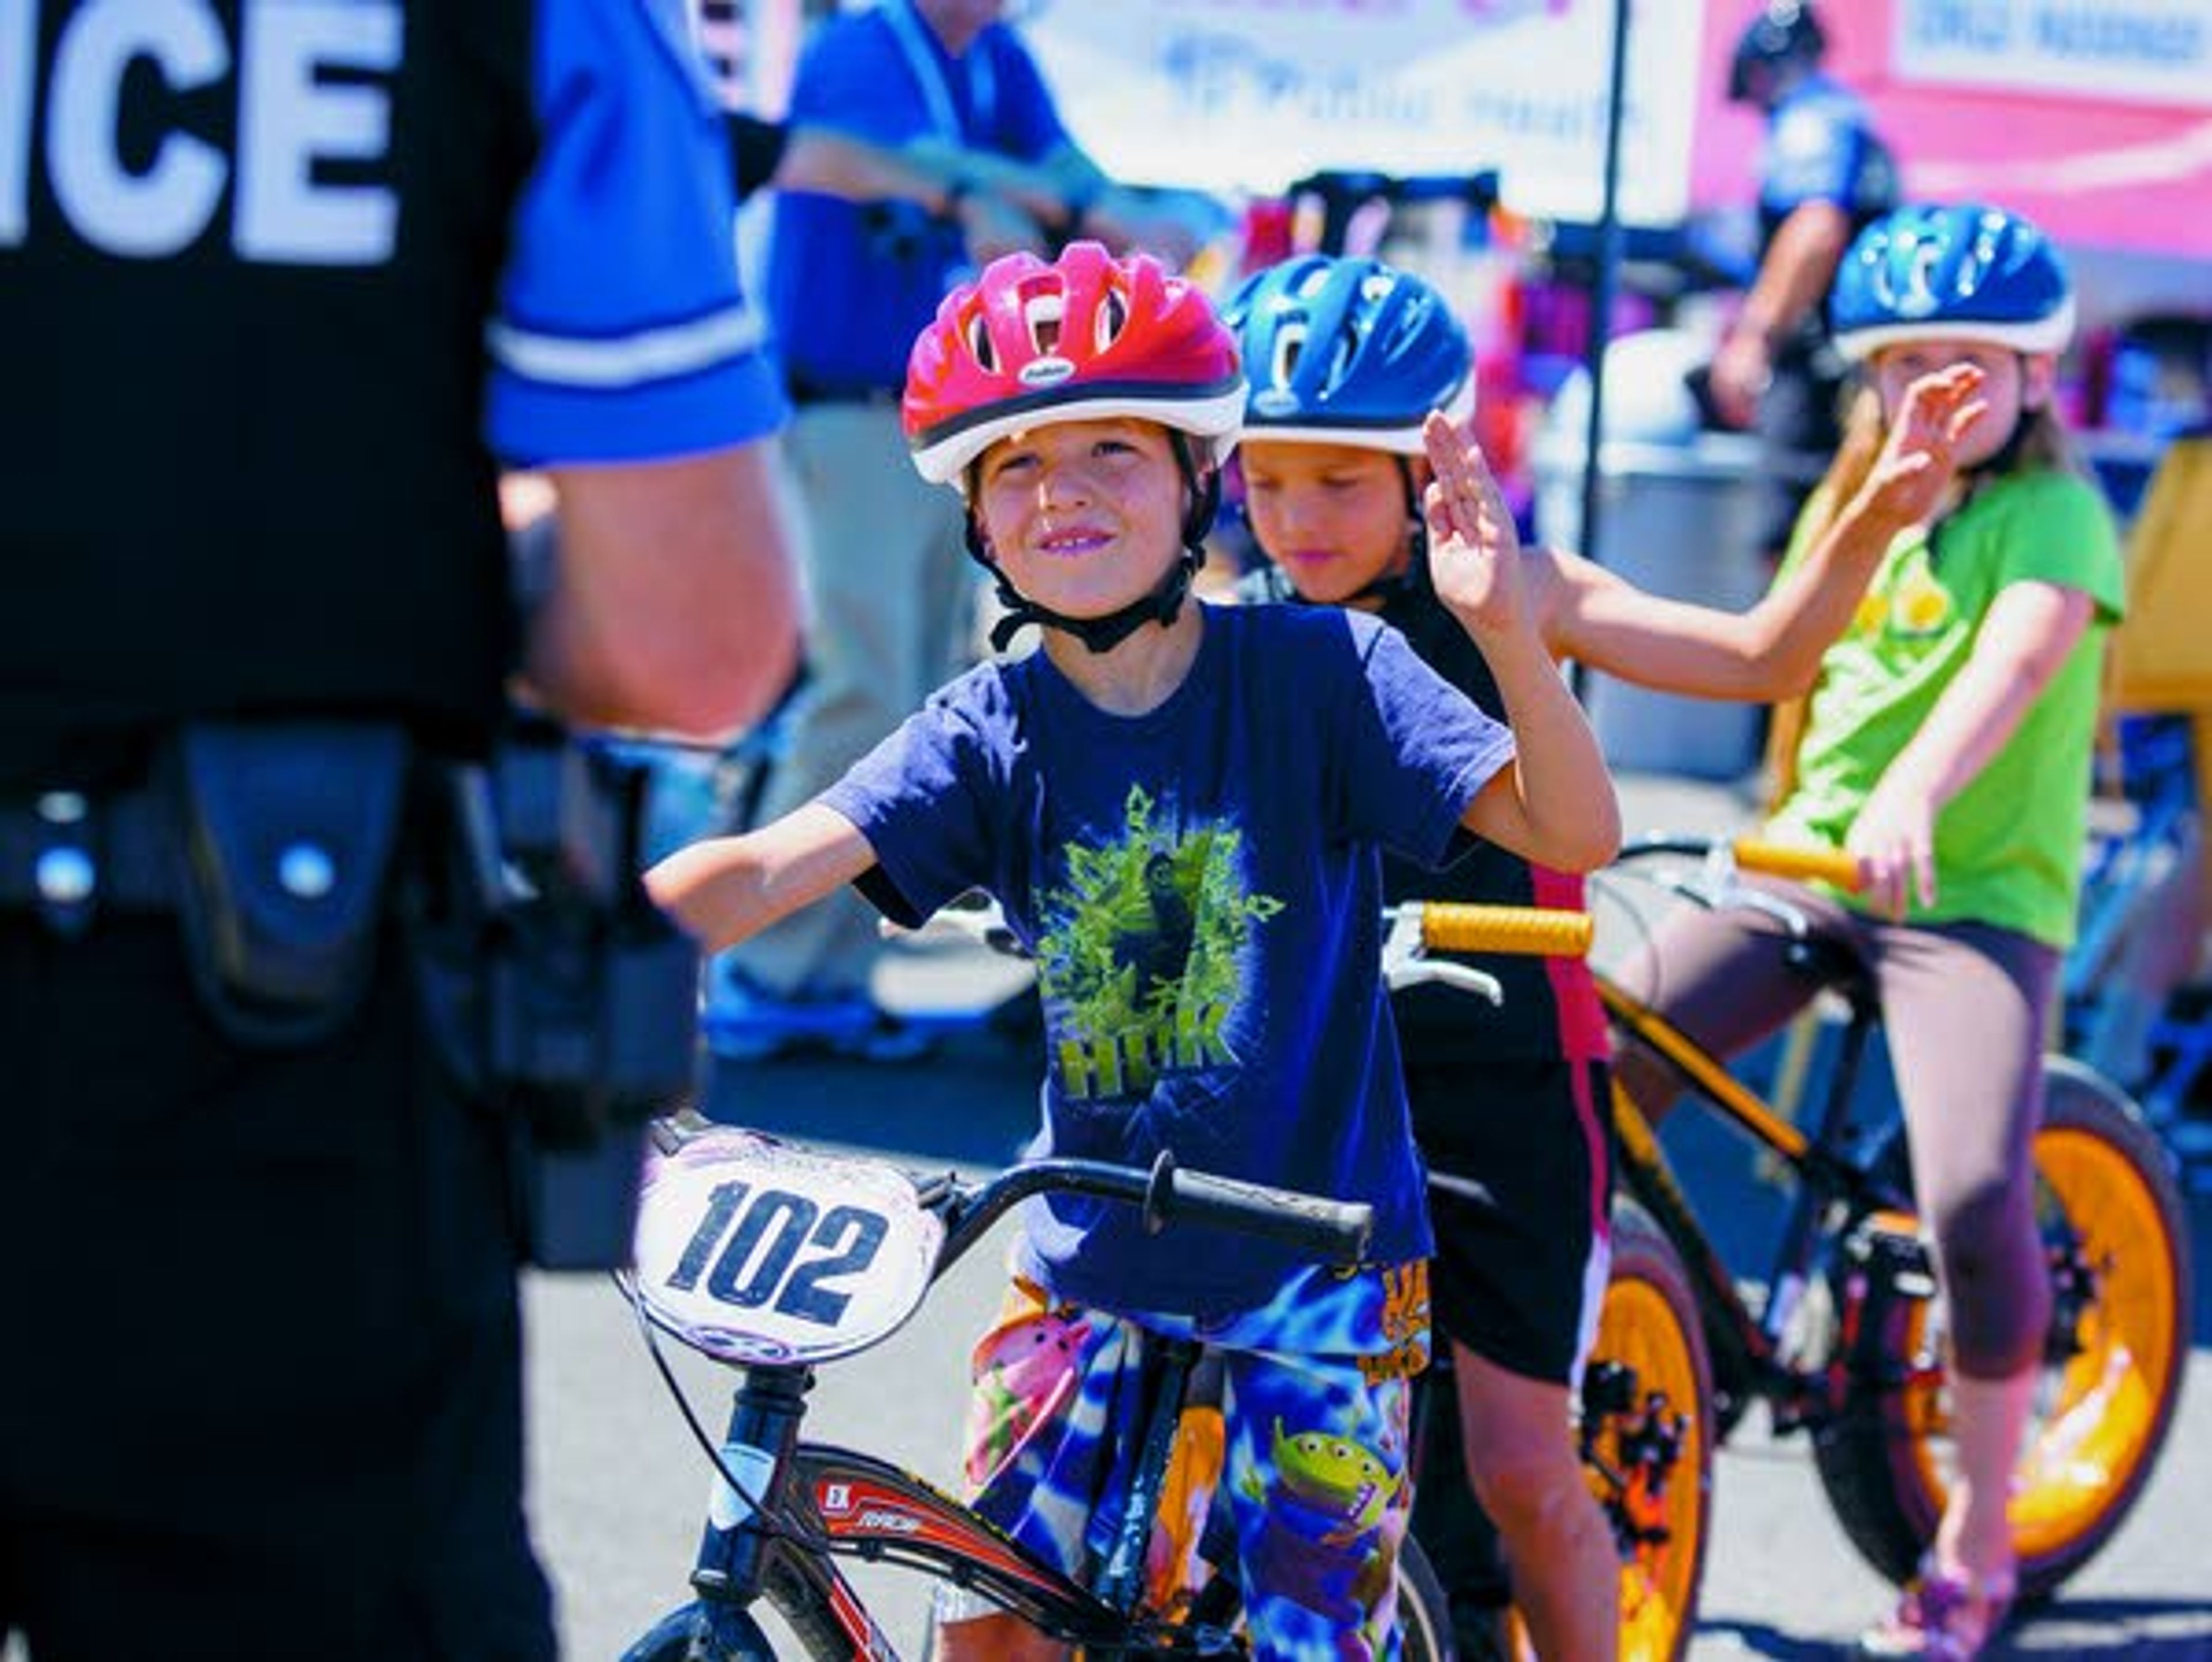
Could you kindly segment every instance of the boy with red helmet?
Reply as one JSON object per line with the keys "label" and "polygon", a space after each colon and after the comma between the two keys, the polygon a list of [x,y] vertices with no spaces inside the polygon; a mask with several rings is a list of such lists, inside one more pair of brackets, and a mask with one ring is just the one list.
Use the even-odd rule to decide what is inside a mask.
{"label": "boy with red helmet", "polygon": [[[1591,734],[1535,634],[1510,566],[1486,554],[1502,505],[1473,470],[1454,470],[1426,501],[1435,588],[1495,667],[1512,730],[1484,715],[1374,620],[1351,612],[1209,607],[1186,592],[1245,398],[1235,343],[1201,294],[1151,261],[1077,243],[1053,264],[1013,255],[948,297],[911,355],[903,417],[919,470],[963,491],[971,550],[997,577],[1018,618],[1042,625],[1042,650],[957,678],[814,803],[753,834],[694,845],[653,870],[653,892],[707,943],[722,947],[850,881],[893,919],[912,924],[972,886],[988,889],[1039,964],[1049,1060],[1036,1152],[1145,1162],[1164,1149],[1188,1165],[1373,1204],[1372,1264],[1346,1273],[1244,1237],[1148,1236],[1132,1214],[1065,1200],[1031,1202],[1013,1247],[1014,1292],[977,1354],[968,1473],[978,1506],[1022,1540],[1080,1575],[1100,1547],[1085,1527],[1110,1512],[1120,1480],[1109,1412],[1146,1331],[1200,1337],[1224,1357],[1225,1499],[1255,1650],[1282,1655],[1385,1654],[1395,1648],[1392,1564],[1406,1525],[1407,1380],[1426,1362],[1429,1234],[1394,1034],[1381,985],[1381,848],[1439,864],[1475,835],[1575,870],[1608,858],[1618,840],[1618,809]],[[945,1652],[1036,1641],[1000,1617],[946,1624]],[[1367,1475],[1353,1487],[1311,1481],[1304,1448],[1328,1447]]]}

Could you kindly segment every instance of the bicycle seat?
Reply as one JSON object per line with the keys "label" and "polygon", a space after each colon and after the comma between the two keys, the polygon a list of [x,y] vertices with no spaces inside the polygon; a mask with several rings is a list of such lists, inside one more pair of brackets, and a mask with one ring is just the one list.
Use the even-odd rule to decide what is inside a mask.
{"label": "bicycle seat", "polygon": [[912,1178],[884,1163],[791,1145],[749,1130],[718,1125],[690,1132],[672,1147],[654,1149],[643,1175],[629,1291],[653,1325],[713,1359],[738,1366],[803,1366],[853,1355],[889,1337],[919,1307],[932,1281],[945,1233],[942,1219],[921,1202]]}

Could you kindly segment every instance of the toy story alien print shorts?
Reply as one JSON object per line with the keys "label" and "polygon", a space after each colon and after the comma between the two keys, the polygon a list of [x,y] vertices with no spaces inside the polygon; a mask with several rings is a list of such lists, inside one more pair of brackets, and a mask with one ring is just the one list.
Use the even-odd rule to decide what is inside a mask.
{"label": "toy story alien print shorts", "polygon": [[[1116,1431],[1133,1425],[1149,1383],[1144,1359],[1150,1335],[1196,1339],[1210,1349],[1182,1419],[1146,1562],[1151,1598],[1164,1606],[1214,1573],[1198,1556],[1210,1508],[1218,1505],[1232,1531],[1252,1653],[1258,1657],[1382,1659],[1398,1655],[1394,1568],[1412,1503],[1407,1458],[1411,1381],[1429,1360],[1427,1265],[1340,1271],[1316,1268],[1292,1279],[1267,1306],[1224,1319],[1119,1315],[1060,1302],[1019,1276],[974,1353],[963,1471],[972,1501],[981,1513],[1072,1576],[1086,1580],[1109,1552],[1135,1454]],[[980,1610],[965,1604],[942,1611],[948,1618]]]}

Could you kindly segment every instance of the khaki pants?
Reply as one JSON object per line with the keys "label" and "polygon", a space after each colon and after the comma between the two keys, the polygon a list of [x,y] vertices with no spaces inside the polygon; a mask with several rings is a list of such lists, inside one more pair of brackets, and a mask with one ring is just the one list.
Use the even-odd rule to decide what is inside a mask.
{"label": "khaki pants", "polygon": [[[787,753],[767,783],[758,819],[765,823],[811,801],[962,667],[969,658],[977,578],[964,550],[963,508],[956,491],[922,481],[910,462],[895,405],[827,403],[801,407],[785,437],[799,502],[813,621],[806,647],[809,682],[792,713]],[[873,909],[848,889],[806,909],[737,949],[732,957],[743,974],[774,992],[864,989],[880,948]]]}

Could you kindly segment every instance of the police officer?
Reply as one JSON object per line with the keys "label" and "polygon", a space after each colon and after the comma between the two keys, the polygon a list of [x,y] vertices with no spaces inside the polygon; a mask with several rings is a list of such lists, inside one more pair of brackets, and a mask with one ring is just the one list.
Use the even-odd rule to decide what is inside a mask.
{"label": "police officer", "polygon": [[[1767,122],[1759,159],[1760,260],[1751,286],[1717,350],[1706,379],[1711,406],[1725,425],[1757,430],[1782,470],[1808,464],[1815,471],[1841,438],[1835,409],[1844,371],[1826,337],[1823,306],[1842,255],[1858,230],[1897,204],[1899,184],[1895,163],[1862,100],[1820,70],[1827,39],[1814,8],[1802,0],[1765,0],[1745,27],[1733,52],[1729,96],[1761,110]],[[1795,512],[1779,517],[1768,540],[1778,553]]]}
{"label": "police officer", "polygon": [[[424,840],[410,797],[378,859],[383,799],[337,761],[280,768],[276,798],[331,834],[250,852],[272,822],[198,781],[210,730],[244,742],[306,722],[404,737],[409,774],[484,753],[519,670],[532,697],[573,720],[722,732],[753,716],[792,673],[797,597],[758,443],[784,416],[733,268],[727,159],[681,23],[642,0],[0,0],[0,1621],[43,1662],[123,1656],[535,1659],[553,1653],[550,1601],[524,1527],[511,1128],[462,1096],[425,1028],[397,909]],[[292,1022],[301,974],[260,981],[288,1020],[255,1028],[228,975],[266,946],[317,948],[316,906],[356,895],[362,864],[392,875],[369,889],[367,971]],[[561,549],[544,598],[517,627],[495,500],[494,456],[548,470],[561,495]]]}

